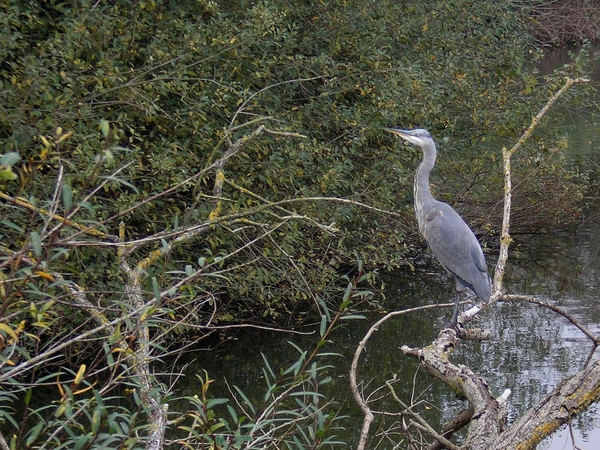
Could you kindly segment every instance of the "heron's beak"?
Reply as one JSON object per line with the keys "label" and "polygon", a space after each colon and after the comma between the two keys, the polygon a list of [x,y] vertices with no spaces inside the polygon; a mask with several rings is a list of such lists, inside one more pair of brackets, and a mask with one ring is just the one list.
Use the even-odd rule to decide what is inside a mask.
{"label": "heron's beak", "polygon": [[385,128],[386,131],[390,132],[399,136],[404,139],[408,139],[409,135],[410,137],[411,135],[410,131],[401,129],[391,128]]}

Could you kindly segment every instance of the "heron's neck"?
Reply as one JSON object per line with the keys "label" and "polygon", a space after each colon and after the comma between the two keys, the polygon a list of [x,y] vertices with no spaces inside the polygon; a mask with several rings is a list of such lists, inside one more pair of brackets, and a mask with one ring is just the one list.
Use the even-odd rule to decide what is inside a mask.
{"label": "heron's neck", "polygon": [[420,230],[424,221],[425,211],[428,211],[429,207],[434,200],[430,192],[429,179],[430,173],[434,166],[436,158],[436,150],[435,145],[432,143],[426,145],[422,148],[423,154],[423,159],[416,172],[414,185],[415,207],[416,214]]}

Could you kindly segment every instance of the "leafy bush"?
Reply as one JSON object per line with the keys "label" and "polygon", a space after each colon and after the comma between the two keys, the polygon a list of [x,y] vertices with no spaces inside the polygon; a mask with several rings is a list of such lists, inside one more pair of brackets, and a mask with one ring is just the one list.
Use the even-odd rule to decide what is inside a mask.
{"label": "leafy bush", "polygon": [[[0,173],[0,258],[2,300],[0,380],[8,387],[2,400],[10,406],[26,377],[34,384],[52,376],[63,391],[57,404],[14,416],[5,408],[1,414],[20,448],[32,448],[54,435],[49,445],[92,447],[102,433],[117,433],[116,428],[86,430],[94,427],[99,414],[121,424],[120,445],[133,447],[162,398],[146,366],[184,334],[201,337],[226,322],[275,321],[291,326],[301,324],[306,311],[324,311],[371,297],[372,291],[355,291],[358,283],[374,284],[374,269],[400,267],[417,241],[411,207],[412,174],[420,156],[414,149],[398,152],[398,142],[381,131],[386,125],[427,126],[439,141],[441,154],[434,181],[437,196],[452,202],[468,199],[473,208],[465,215],[479,218],[480,229],[494,231],[498,224],[488,212],[501,196],[498,142],[512,141],[554,87],[551,81],[538,78],[525,59],[532,44],[521,19],[505,2],[434,1],[430,2],[243,2],[87,2],[71,4],[51,0],[43,3],[3,2],[0,17],[4,31],[0,48],[0,141],[3,146]],[[543,145],[524,152],[525,195],[541,186],[573,194],[561,208],[568,216],[581,187],[562,159],[549,166],[538,162],[558,142],[549,130]],[[114,406],[98,409],[110,394],[93,381],[109,372],[110,387],[128,382],[140,393],[133,416]],[[85,363],[88,367],[81,380],[93,395],[81,401],[68,379]],[[14,418],[46,416],[43,426],[26,431],[30,419]],[[346,272],[353,276],[352,291],[343,277]],[[569,73],[584,70],[574,64]]]}

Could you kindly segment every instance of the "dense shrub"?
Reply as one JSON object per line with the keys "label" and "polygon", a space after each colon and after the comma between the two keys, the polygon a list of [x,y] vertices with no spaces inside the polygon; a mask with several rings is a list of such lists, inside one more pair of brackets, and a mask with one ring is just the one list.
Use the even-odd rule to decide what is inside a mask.
{"label": "dense shrub", "polygon": [[[521,16],[506,2],[434,1],[428,2],[312,1],[172,2],[164,0],[66,3],[52,0],[45,2],[6,1],[1,4],[0,87],[1,196],[2,322],[5,379],[16,382],[10,367],[69,342],[58,361],[75,368],[83,359],[100,367],[124,341],[148,345],[136,333],[151,322],[157,342],[168,345],[181,333],[203,333],[224,322],[266,319],[297,326],[308,309],[322,312],[333,305],[370,296],[365,290],[350,298],[347,286],[373,281],[371,269],[399,267],[417,243],[411,205],[412,175],[420,155],[381,130],[386,126],[427,127],[440,143],[440,159],[433,182],[437,196],[453,203],[466,200],[472,208],[463,212],[482,230],[493,233],[499,225],[491,211],[502,195],[498,148],[512,142],[559,81],[538,78],[528,59],[535,52]],[[558,142],[550,130],[543,140],[525,150],[520,162],[526,175],[520,188],[523,195],[542,189],[572,193],[560,207],[564,215],[571,215],[581,187],[563,159],[540,164]],[[99,358],[95,339],[72,339],[71,330],[81,333],[113,319],[116,328],[99,327],[110,336]],[[44,375],[37,362],[31,364],[31,382]],[[565,74],[578,74],[580,66],[565,68]],[[353,268],[352,282],[340,277]],[[523,208],[522,217],[536,217]]]}

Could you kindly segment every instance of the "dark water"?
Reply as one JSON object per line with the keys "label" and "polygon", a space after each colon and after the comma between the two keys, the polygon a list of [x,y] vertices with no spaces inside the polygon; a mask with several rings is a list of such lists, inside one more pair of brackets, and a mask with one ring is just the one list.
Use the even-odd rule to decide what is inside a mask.
{"label": "dark water", "polygon": [[[587,339],[568,322],[554,313],[533,305],[517,303],[500,303],[483,313],[476,326],[492,331],[493,340],[481,343],[464,343],[455,351],[453,362],[468,365],[485,378],[495,394],[499,395],[506,389],[510,389],[509,418],[516,418],[550,391],[563,378],[578,371],[588,356],[591,346]],[[539,237],[522,243],[523,249],[516,264],[512,263],[507,273],[506,284],[510,292],[535,295],[562,307],[588,327],[593,333],[600,334],[600,311],[598,307],[600,287],[600,225],[595,216],[590,216],[575,231],[551,239]],[[449,390],[418,370],[416,361],[403,355],[398,349],[399,345],[423,346],[431,342],[437,329],[450,318],[451,308],[389,320],[371,339],[361,360],[358,378],[369,382],[366,391],[373,391],[387,380],[395,378],[403,381],[396,387],[407,403],[413,392],[420,392],[431,409],[428,418],[434,422],[448,419],[466,405]],[[295,360],[297,353],[286,341],[293,341],[306,350],[315,344],[316,337],[304,337],[252,331],[238,333],[236,341],[225,344],[214,354],[206,355],[211,361],[201,358],[187,369],[188,374],[205,368],[215,380],[213,394],[227,395],[222,378],[238,386],[251,397],[258,399],[266,391],[261,369],[261,353],[265,354],[273,368],[285,368]],[[365,321],[351,323],[333,334],[333,350],[343,355],[329,362],[337,366],[332,372],[333,380],[326,394],[340,402],[343,413],[350,416],[346,424],[349,431],[347,438],[353,439],[362,417],[349,393],[348,370],[356,346],[366,331],[381,316],[370,313]],[[400,309],[420,303],[423,296],[433,302],[451,301],[452,282],[443,275],[432,273],[416,274],[402,273],[385,276],[390,309]],[[575,424],[577,443],[580,449],[596,449],[600,439],[600,418],[594,406],[581,416]],[[566,431],[561,431],[541,448],[560,449],[571,440]],[[394,411],[398,409],[392,402],[384,401],[378,404],[379,408]],[[188,384],[187,395],[197,393],[200,387]],[[527,245],[538,252],[526,252]]]}

